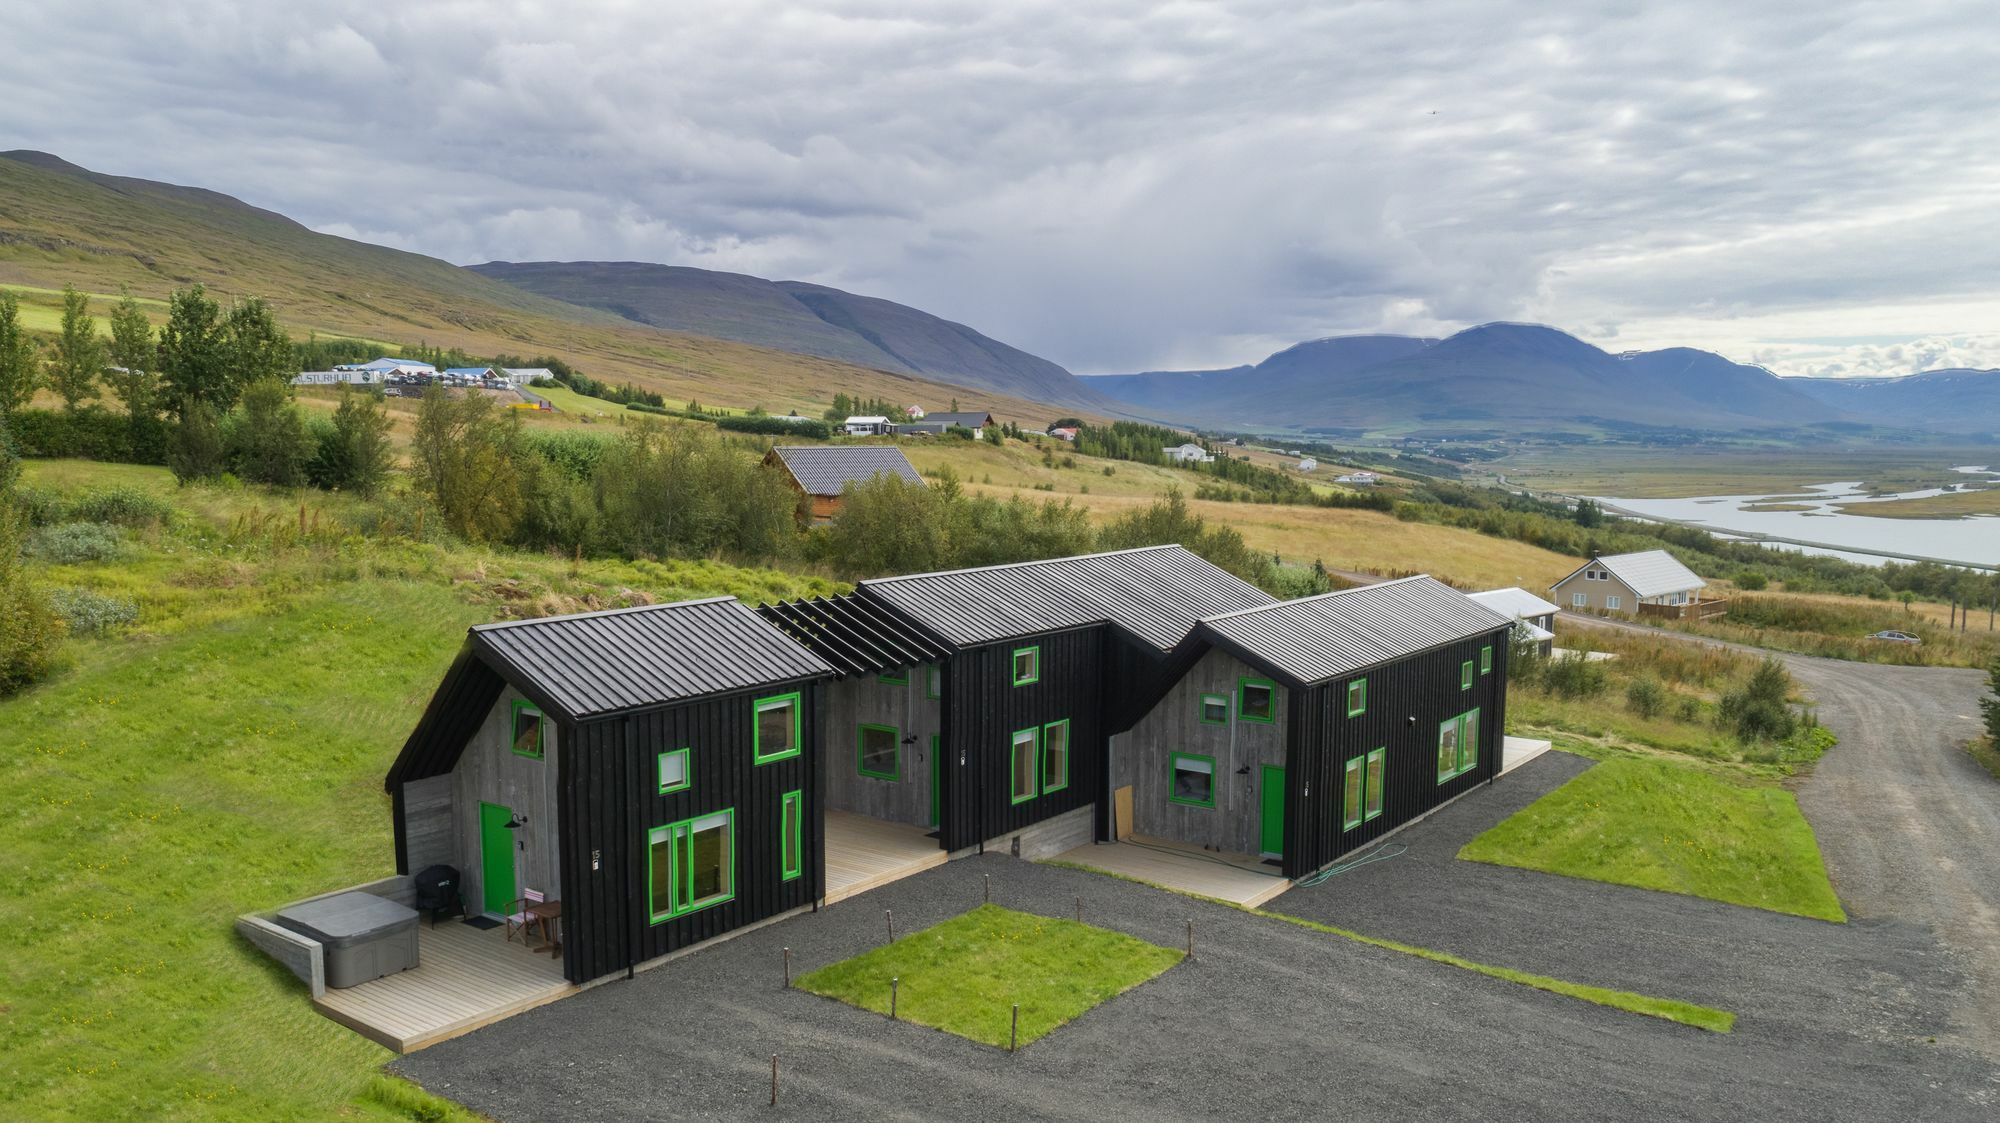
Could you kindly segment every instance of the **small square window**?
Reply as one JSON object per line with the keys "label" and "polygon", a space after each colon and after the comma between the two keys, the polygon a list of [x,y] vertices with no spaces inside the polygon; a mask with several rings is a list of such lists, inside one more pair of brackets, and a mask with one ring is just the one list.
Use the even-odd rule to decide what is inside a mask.
{"label": "small square window", "polygon": [[1215,804],[1214,783],[1214,762],[1212,757],[1191,754],[1173,753],[1170,758],[1170,787],[1168,795],[1170,802],[1184,805],[1213,808]]}
{"label": "small square window", "polygon": [[879,674],[878,679],[882,684],[897,685],[908,685],[908,675],[907,668],[898,668]]}
{"label": "small square window", "polygon": [[802,750],[801,705],[799,693],[757,699],[753,704],[755,719],[753,730],[753,760],[757,765],[798,756]]}
{"label": "small square window", "polygon": [[1346,709],[1348,717],[1355,717],[1365,714],[1367,707],[1367,680],[1363,678],[1352,681],[1348,684]]}
{"label": "small square window", "polygon": [[1038,790],[1038,753],[1040,734],[1039,729],[1027,729],[1012,733],[1010,770],[1011,778],[1011,803],[1020,803],[1036,797]]}
{"label": "small square window", "polygon": [[513,702],[512,711],[511,748],[516,754],[535,759],[543,759],[545,750],[546,720],[539,709],[532,703],[518,699]]}
{"label": "small square window", "polygon": [[1226,696],[1218,694],[1203,694],[1200,699],[1199,716],[1200,722],[1206,724],[1226,724],[1228,717],[1228,700]]}
{"label": "small square window", "polygon": [[686,790],[691,787],[691,751],[688,747],[660,753],[658,757],[658,790],[661,795]]}
{"label": "small square window", "polygon": [[1040,650],[1038,646],[1015,649],[1012,654],[1012,684],[1017,687],[1039,681],[1040,661]]}
{"label": "small square window", "polygon": [[862,776],[892,781],[899,780],[899,732],[896,728],[883,725],[863,724],[858,727],[857,746],[857,771]]}
{"label": "small square window", "polygon": [[1238,704],[1238,717],[1241,721],[1270,723],[1275,721],[1275,685],[1267,680],[1245,679],[1239,681]]}

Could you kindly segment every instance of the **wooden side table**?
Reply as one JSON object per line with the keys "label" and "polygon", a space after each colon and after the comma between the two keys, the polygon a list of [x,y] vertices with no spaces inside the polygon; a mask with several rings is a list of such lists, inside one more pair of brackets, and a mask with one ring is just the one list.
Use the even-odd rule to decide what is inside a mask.
{"label": "wooden side table", "polygon": [[560,900],[549,900],[531,905],[525,910],[530,918],[539,924],[544,944],[533,949],[537,953],[546,951],[553,957],[561,957],[560,923],[562,909]]}

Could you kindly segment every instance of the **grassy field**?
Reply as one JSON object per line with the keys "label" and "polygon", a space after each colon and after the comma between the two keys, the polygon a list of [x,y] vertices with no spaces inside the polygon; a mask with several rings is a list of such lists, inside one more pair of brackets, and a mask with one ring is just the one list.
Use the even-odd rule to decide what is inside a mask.
{"label": "grassy field", "polygon": [[0,1116],[17,1119],[441,1118],[439,1103],[378,1074],[389,1053],[312,1012],[301,984],[234,935],[233,916],[393,872],[390,821],[381,779],[470,624],[498,617],[724,593],[753,598],[831,591],[833,584],[710,563],[568,563],[401,539],[363,539],[346,529],[352,501],[316,496],[302,521],[296,501],[249,490],[175,490],[163,470],[64,462],[28,463],[27,484],[68,490],[117,484],[171,497],[181,511],[173,526],[130,528],[117,559],[34,569],[48,586],[91,589],[138,603],[138,624],[110,638],[69,641],[70,666],[54,680],[0,704],[9,749],[0,768],[14,810],[8,817],[10,876],[0,883],[0,916],[10,951],[0,962]]}
{"label": "grassy field", "polygon": [[900,980],[897,1017],[1002,1048],[1009,1044],[1013,1004],[1020,1004],[1019,1044],[1026,1045],[1107,1000],[1159,975],[1182,960],[1183,951],[1159,947],[1120,933],[1072,921],[1043,917],[985,904],[959,916],[847,960],[811,972],[795,981],[799,988],[879,1013],[889,1013],[892,977]]}
{"label": "grassy field", "polygon": [[1752,495],[1794,493],[1809,485],[1859,480],[1875,491],[1904,491],[1966,482],[1967,477],[1950,468],[2000,459],[1991,447],[1862,448],[1819,451],[1796,449],[1703,449],[1699,451],[1594,446],[1530,449],[1514,453],[1490,466],[1514,483],[1541,490],[1632,498],[1671,498],[1712,495]]}
{"label": "grassy field", "polygon": [[[2000,656],[2000,631],[1990,630],[1985,612],[1975,614],[1976,626],[1963,632],[1944,627],[1950,608],[1942,605],[1912,605],[1909,612],[1900,604],[1849,597],[1733,592],[1729,614],[1706,621],[1673,622],[1667,628],[1783,651],[1854,661],[1901,665],[1988,667]],[[1885,630],[1904,630],[1921,637],[1922,643],[1914,645],[1868,639],[1871,634]]]}
{"label": "grassy field", "polygon": [[1605,760],[1468,843],[1458,854],[1461,858],[1688,895],[1836,922],[1846,918],[1827,877],[1816,839],[1790,793],[1776,786],[1740,782],[1714,772],[1665,760],[1628,758]]}
{"label": "grassy field", "polygon": [[1843,513],[1882,518],[1919,519],[1962,518],[1977,515],[2000,515],[2000,488],[1989,487],[1965,490],[1934,496],[1875,503],[1838,504],[1837,509]]}

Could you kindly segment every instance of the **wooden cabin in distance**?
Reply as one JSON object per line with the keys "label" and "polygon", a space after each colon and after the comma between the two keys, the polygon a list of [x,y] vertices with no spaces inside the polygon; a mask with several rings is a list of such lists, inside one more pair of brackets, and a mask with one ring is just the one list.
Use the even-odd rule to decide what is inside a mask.
{"label": "wooden cabin in distance", "polygon": [[893,446],[864,445],[842,446],[781,446],[772,447],[763,461],[767,467],[784,472],[787,480],[806,500],[809,522],[816,525],[826,523],[839,511],[844,491],[849,484],[865,483],[880,475],[890,475],[922,486],[924,480],[900,449]]}

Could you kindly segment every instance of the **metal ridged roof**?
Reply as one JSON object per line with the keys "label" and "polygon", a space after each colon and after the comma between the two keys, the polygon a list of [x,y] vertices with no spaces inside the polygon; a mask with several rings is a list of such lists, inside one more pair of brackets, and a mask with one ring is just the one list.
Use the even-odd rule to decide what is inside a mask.
{"label": "metal ridged roof", "polygon": [[732,597],[476,626],[471,630],[474,647],[522,686],[573,721],[679,702],[701,696],[832,674],[834,668]]}
{"label": "metal ridged roof", "polygon": [[842,676],[871,674],[931,662],[949,654],[946,648],[916,630],[884,606],[851,594],[761,605],[756,612],[833,665]]}
{"label": "metal ridged roof", "polygon": [[864,483],[881,474],[893,475],[910,482],[923,483],[922,478],[899,447],[890,446],[779,446],[772,449],[803,490],[812,495],[828,496],[839,495],[848,483]]}
{"label": "metal ridged roof", "polygon": [[1309,686],[1510,625],[1512,619],[1425,575],[1274,604],[1206,619],[1197,629],[1202,636],[1262,665],[1301,686]]}
{"label": "metal ridged roof", "polygon": [[1493,610],[1518,619],[1525,619],[1559,613],[1559,606],[1517,586],[1468,594],[1472,599]]}
{"label": "metal ridged roof", "polygon": [[1598,557],[1556,584],[1561,585],[1585,570],[1597,566],[1608,571],[1631,590],[1634,595],[1643,598],[1704,588],[1707,583],[1664,549]]}
{"label": "metal ridged roof", "polygon": [[1176,646],[1203,616],[1274,603],[1272,596],[1176,545],[1171,545],[1008,565],[863,581],[859,587],[865,596],[881,600],[956,646],[970,646],[1101,622],[1110,622],[1162,651]]}

